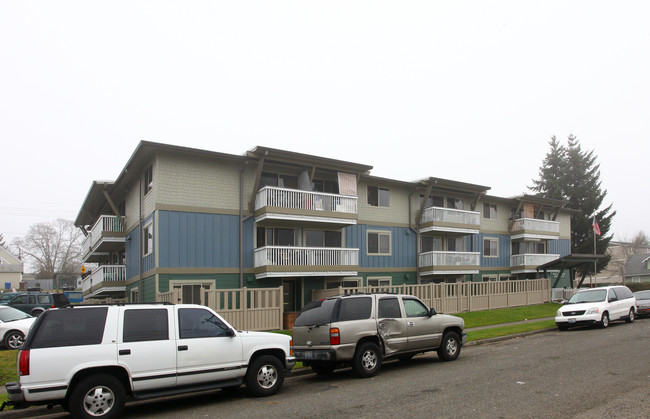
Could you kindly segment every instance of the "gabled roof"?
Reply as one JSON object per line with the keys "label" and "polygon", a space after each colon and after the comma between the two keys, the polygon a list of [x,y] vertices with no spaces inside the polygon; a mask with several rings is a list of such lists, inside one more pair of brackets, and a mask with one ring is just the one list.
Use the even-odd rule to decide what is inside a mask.
{"label": "gabled roof", "polygon": [[258,146],[246,152],[245,156],[250,158],[259,159],[265,158],[268,161],[273,161],[283,163],[302,165],[310,164],[320,168],[328,169],[338,171],[350,172],[356,174],[364,174],[369,172],[373,167],[369,165],[362,164],[328,158],[267,147],[261,146]]}
{"label": "gabled roof", "polygon": [[650,254],[633,254],[628,257],[627,262],[625,266],[625,277],[631,276],[650,275],[650,269],[648,269],[647,263],[650,258]]}

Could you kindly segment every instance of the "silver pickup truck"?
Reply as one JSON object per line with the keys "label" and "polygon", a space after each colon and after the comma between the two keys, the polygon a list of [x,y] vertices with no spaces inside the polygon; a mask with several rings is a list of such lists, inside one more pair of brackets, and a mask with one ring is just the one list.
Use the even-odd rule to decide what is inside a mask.
{"label": "silver pickup truck", "polygon": [[439,314],[414,296],[390,294],[356,294],[333,297],[308,303],[296,319],[293,329],[294,354],[297,360],[310,367],[318,374],[330,374],[338,365],[350,365],[359,377],[370,377],[378,374],[383,358],[394,357],[407,361],[419,352],[436,351],[442,361],[456,360],[466,340],[463,319],[455,316]]}

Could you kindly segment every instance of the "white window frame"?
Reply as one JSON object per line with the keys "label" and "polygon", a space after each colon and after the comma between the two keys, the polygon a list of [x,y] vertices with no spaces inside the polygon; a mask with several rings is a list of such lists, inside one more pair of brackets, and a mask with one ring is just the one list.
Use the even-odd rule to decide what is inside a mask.
{"label": "white window frame", "polygon": [[[144,179],[144,191],[143,196],[145,196],[152,190],[153,190],[154,185],[153,174],[153,163],[146,167],[143,175]],[[150,177],[149,182],[150,183],[147,183],[148,177]]]}
{"label": "white window frame", "polygon": [[[485,202],[483,204],[483,218],[488,219],[497,219],[498,217],[498,209],[497,204]],[[488,216],[486,218],[485,213],[485,206],[489,206],[488,212]],[[490,210],[494,207],[494,217],[491,216],[492,211]]]}
{"label": "white window frame", "polygon": [[[142,244],[142,252],[143,256],[147,256],[153,253],[154,244],[154,240],[153,221],[150,221],[144,225],[142,232],[143,241]],[[150,240],[150,246],[149,243],[149,237],[146,236],[148,232],[151,236]]]}
{"label": "white window frame", "polygon": [[[483,240],[483,247],[482,256],[486,258],[498,258],[499,256],[499,240],[498,238],[490,237],[484,237]],[[485,244],[486,241],[492,242],[496,242],[496,253],[497,254],[493,255],[492,254],[488,255],[485,253],[486,249]]]}
{"label": "white window frame", "polygon": [[[367,194],[366,201],[369,207],[375,207],[380,208],[378,207],[389,208],[390,206],[390,189],[382,187],[372,185],[368,185],[366,191]],[[377,189],[377,205],[374,205],[369,202],[369,196],[370,194],[368,189],[373,188]],[[381,192],[381,191],[385,191],[388,195],[387,196],[388,200],[387,205],[382,205]]]}
{"label": "white window frame", "polygon": [[[367,282],[368,286],[375,287],[388,287],[392,286],[392,277],[388,276],[383,276],[381,277],[367,277]],[[377,285],[372,285],[370,281],[377,281]],[[383,283],[381,282],[386,282],[387,280],[387,283]]]}
{"label": "white window frame", "polygon": [[139,287],[135,287],[130,289],[130,302],[139,302]]}
{"label": "white window frame", "polygon": [[498,281],[498,275],[494,274],[490,274],[488,275],[482,275],[482,280],[483,282]]}
{"label": "white window frame", "polygon": [[[369,256],[392,256],[392,235],[390,230],[366,230],[366,254]],[[378,234],[378,253],[371,253],[369,247],[369,234]],[[382,253],[381,250],[380,236],[382,235],[388,236],[388,244],[389,246],[388,253]]]}

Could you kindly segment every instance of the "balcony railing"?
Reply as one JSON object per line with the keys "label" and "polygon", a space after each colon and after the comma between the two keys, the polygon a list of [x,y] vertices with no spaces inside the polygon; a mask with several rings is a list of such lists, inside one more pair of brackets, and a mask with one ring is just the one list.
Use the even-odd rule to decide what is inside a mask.
{"label": "balcony railing", "polygon": [[[102,214],[93,226],[88,236],[87,236],[82,244],[83,254],[86,255],[94,250],[103,238],[110,236],[114,238],[124,232],[122,225],[117,216],[103,215]],[[122,221],[124,221],[124,217],[122,217]]]}
{"label": "balcony railing", "polygon": [[558,254],[520,254],[511,256],[510,267],[531,267],[535,268],[540,265],[547,263],[559,258],[561,256]]}
{"label": "balcony railing", "polygon": [[266,246],[255,250],[255,267],[273,266],[294,267],[301,267],[358,266],[358,249],[350,248],[326,248],[304,247]]}
{"label": "balcony railing", "polygon": [[428,231],[463,231],[469,233],[477,233],[480,226],[480,212],[453,209],[438,207],[429,207],[424,210],[421,219],[421,232]]}
{"label": "balcony railing", "polygon": [[256,195],[255,208],[257,210],[267,207],[281,208],[291,210],[302,210],[322,212],[332,212],[344,214],[357,214],[358,211],[357,206],[358,198],[355,196],[348,196],[328,193],[304,191],[267,186],[261,189]]}
{"label": "balcony railing", "polygon": [[418,258],[419,260],[419,266],[423,268],[433,268],[434,272],[438,268],[445,271],[452,270],[456,267],[460,270],[473,269],[477,269],[480,265],[480,252],[460,252],[438,251],[421,253]]}
{"label": "balcony railing", "polygon": [[560,227],[560,223],[555,221],[542,220],[529,218],[522,218],[514,220],[511,231],[512,234],[525,234],[556,237],[559,236]]}
{"label": "balcony railing", "polygon": [[92,269],[93,273],[82,280],[82,291],[85,293],[90,292],[93,287],[100,286],[105,283],[112,283],[108,286],[114,287],[116,282],[126,284],[126,270],[125,265],[103,265]]}

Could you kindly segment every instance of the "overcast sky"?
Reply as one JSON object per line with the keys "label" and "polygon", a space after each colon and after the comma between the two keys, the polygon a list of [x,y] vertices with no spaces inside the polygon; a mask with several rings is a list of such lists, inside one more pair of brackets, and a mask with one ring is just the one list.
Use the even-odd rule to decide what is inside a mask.
{"label": "overcast sky", "polygon": [[141,139],[236,154],[260,145],[373,165],[373,174],[408,181],[433,176],[489,186],[493,195],[508,197],[526,192],[549,149],[548,141],[553,134],[564,142],[570,133],[578,137],[584,150],[594,150],[601,167],[602,186],[617,212],[612,230],[617,240],[631,238],[637,230],[650,234],[648,186],[650,149],[650,2],[644,1],[347,1],[174,2],[162,1],[0,1],[0,163],[3,189],[0,195],[0,231],[8,242],[26,233],[30,225],[60,218],[74,220],[93,180],[115,180]]}

